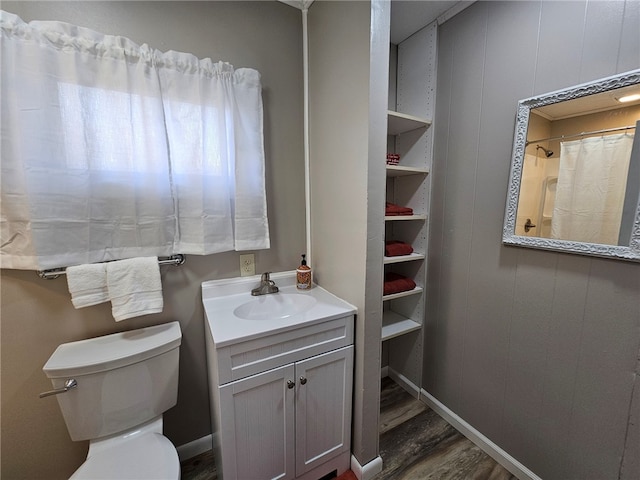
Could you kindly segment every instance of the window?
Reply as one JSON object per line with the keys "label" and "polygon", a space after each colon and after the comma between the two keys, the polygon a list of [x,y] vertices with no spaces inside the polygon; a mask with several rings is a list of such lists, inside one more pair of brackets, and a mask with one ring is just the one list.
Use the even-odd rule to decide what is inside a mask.
{"label": "window", "polygon": [[4,268],[40,269],[140,256],[182,253],[202,255],[225,251],[270,248],[266,210],[261,87],[258,72],[252,69],[234,69],[231,65],[177,52],[160,52],[121,37],[110,36],[58,22],[25,22],[9,13],[0,11],[2,34],[2,121],[1,236],[0,265]]}

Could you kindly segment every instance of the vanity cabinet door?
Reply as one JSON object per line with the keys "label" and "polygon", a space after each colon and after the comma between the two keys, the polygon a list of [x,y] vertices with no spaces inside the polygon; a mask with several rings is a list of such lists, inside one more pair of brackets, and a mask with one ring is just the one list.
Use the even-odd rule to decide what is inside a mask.
{"label": "vanity cabinet door", "polygon": [[353,346],[343,348],[316,356],[296,363],[296,474],[300,476],[330,459],[350,449],[353,361]]}
{"label": "vanity cabinet door", "polygon": [[220,446],[222,461],[222,478],[244,480],[292,479],[303,475],[331,459],[350,450],[353,366],[353,346],[349,346],[245,378],[219,387],[220,399]]}
{"label": "vanity cabinet door", "polygon": [[295,402],[294,374],[295,370],[293,363],[282,367],[267,371],[220,387],[221,429],[220,438],[222,461],[222,476],[225,480],[242,479],[275,479],[286,480],[295,478],[294,406]]}

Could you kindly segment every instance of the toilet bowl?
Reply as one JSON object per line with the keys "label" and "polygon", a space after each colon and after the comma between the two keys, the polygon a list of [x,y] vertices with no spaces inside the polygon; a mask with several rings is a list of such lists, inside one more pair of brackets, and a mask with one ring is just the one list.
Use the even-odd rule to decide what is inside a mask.
{"label": "toilet bowl", "polygon": [[133,438],[112,443],[109,447],[97,452],[88,455],[87,459],[70,478],[74,480],[87,479],[130,479],[141,480],[180,479],[180,465],[176,451],[172,443],[163,435],[156,433],[147,433]]}
{"label": "toilet bowl", "polygon": [[[175,446],[162,433],[162,414],[177,403],[179,346],[182,340],[178,321],[166,324],[68,343],[59,346],[42,369],[51,380],[54,388],[52,393],[56,396],[72,441],[89,440],[88,457],[70,478],[74,479],[154,479],[180,479],[180,465]],[[69,387],[74,379],[76,385]]]}

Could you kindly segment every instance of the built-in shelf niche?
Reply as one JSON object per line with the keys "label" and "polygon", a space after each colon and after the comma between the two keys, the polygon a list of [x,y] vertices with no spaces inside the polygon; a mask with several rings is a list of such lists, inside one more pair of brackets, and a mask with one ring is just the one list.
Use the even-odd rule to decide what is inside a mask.
{"label": "built-in shelf niche", "polygon": [[430,172],[427,168],[411,167],[396,165],[387,165],[386,169],[387,173],[387,177],[396,177],[410,175],[414,175],[421,174],[426,175]]}
{"label": "built-in shelf niche", "polygon": [[421,329],[421,324],[418,323],[410,319],[404,317],[390,310],[385,310],[383,314],[382,341],[384,341]]}
{"label": "built-in shelf niche", "polygon": [[386,202],[413,209],[413,215],[395,216],[385,215],[385,240],[405,242],[413,247],[413,254],[394,257],[383,257],[384,273],[393,272],[415,280],[416,287],[412,290],[382,297],[383,321],[381,336],[384,343],[382,366],[391,374],[400,376],[415,390],[419,390],[421,384],[425,314],[426,279],[433,142],[433,124],[436,77],[436,56],[437,24],[433,22],[396,46],[390,45],[390,73],[387,121],[387,153],[397,154],[400,158],[396,165],[386,165]]}
{"label": "built-in shelf niche", "polygon": [[419,260],[423,260],[426,256],[422,253],[414,252],[408,255],[392,256],[384,256],[384,263],[385,265],[404,262],[411,261]]}
{"label": "built-in shelf niche", "polygon": [[[420,329],[422,323],[403,313],[408,309],[403,307],[403,299],[410,297],[419,298],[423,292],[422,286],[418,285],[412,290],[388,295],[383,295],[382,299],[384,303],[383,316],[382,342]],[[402,155],[399,165],[386,165],[387,189],[387,198],[392,202],[398,201],[401,206],[408,206],[403,194],[394,193],[396,182],[401,182],[401,189],[409,191],[419,191],[424,178],[430,173],[424,161],[420,164],[415,165],[402,165]],[[419,231],[423,231],[427,218],[427,214],[419,210],[423,209],[422,201],[415,206],[413,215],[385,215],[386,229],[386,238],[391,239],[397,236],[413,245]],[[392,111],[388,111],[388,125],[389,151],[393,151],[398,136],[402,135],[406,137],[417,138],[425,134],[426,130],[432,124],[429,120],[415,116]],[[425,251],[415,251],[408,255],[384,257],[383,263],[393,271],[411,262],[425,262]],[[400,229],[399,225],[416,222],[414,229],[416,233],[409,233],[411,229]],[[423,271],[422,267],[414,270]]]}
{"label": "built-in shelf niche", "polygon": [[422,128],[426,128],[431,125],[431,121],[426,119],[415,116],[397,112],[389,110],[387,114],[387,135],[398,135]]}

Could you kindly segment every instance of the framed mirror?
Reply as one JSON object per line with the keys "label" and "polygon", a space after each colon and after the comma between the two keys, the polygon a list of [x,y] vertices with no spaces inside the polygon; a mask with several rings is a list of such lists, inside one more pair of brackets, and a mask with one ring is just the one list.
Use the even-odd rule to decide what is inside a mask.
{"label": "framed mirror", "polygon": [[640,135],[636,135],[636,128],[640,126],[640,69],[518,101],[517,113],[503,233],[503,244],[640,262]]}

